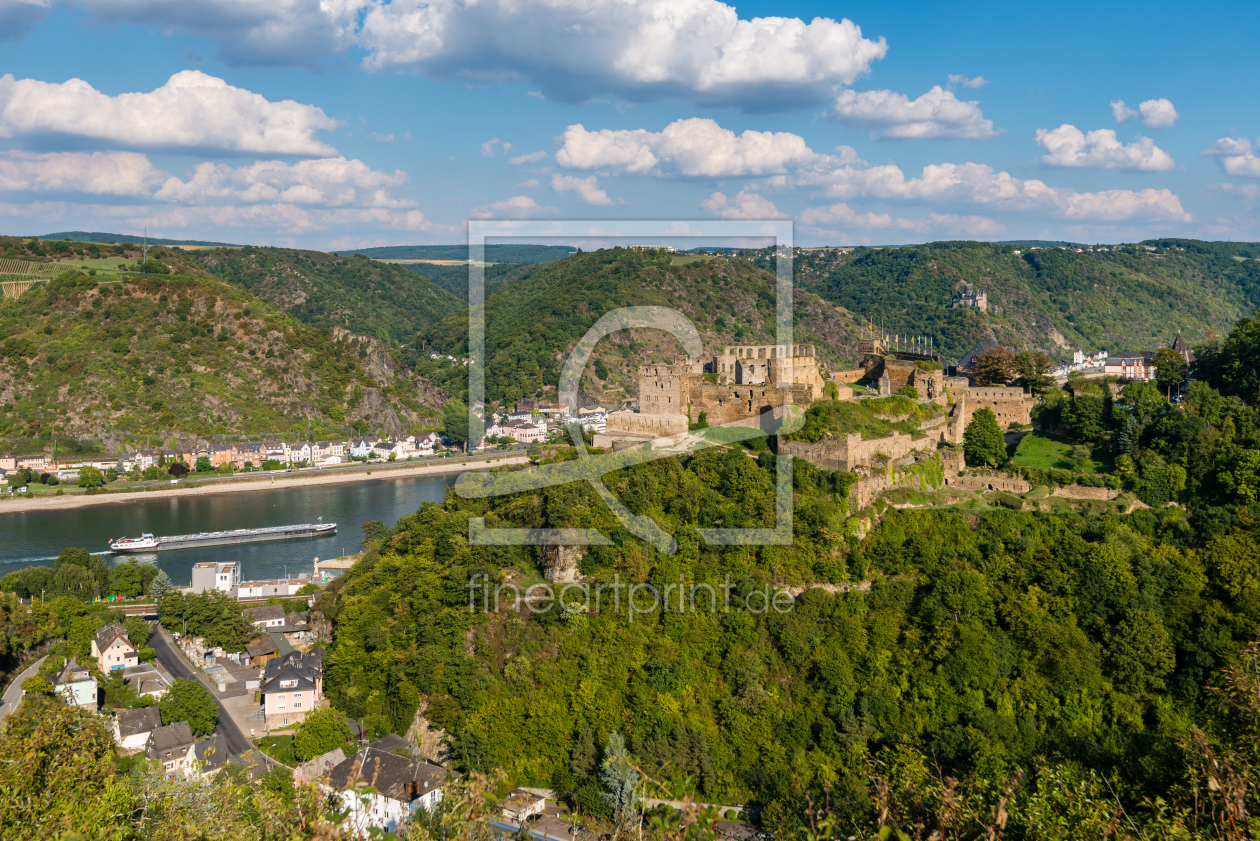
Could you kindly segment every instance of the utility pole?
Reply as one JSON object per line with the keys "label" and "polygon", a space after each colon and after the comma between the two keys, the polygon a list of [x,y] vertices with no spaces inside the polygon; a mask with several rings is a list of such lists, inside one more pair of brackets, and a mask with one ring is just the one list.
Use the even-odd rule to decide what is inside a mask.
{"label": "utility pole", "polygon": [[144,228],[142,251],[142,265],[147,263],[147,224]]}

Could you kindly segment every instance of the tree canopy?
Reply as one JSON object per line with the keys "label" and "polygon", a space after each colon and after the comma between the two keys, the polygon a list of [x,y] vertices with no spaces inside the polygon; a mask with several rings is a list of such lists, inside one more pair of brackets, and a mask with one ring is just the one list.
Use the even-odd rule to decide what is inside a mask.
{"label": "tree canopy", "polygon": [[210,735],[214,730],[218,720],[218,708],[211,693],[196,680],[176,678],[159,701],[159,708],[163,725],[187,721],[193,734],[198,737]]}
{"label": "tree canopy", "polygon": [[964,430],[964,453],[967,464],[994,467],[1004,463],[1008,458],[1003,433],[998,424],[997,418],[990,408],[984,407],[975,412]]}

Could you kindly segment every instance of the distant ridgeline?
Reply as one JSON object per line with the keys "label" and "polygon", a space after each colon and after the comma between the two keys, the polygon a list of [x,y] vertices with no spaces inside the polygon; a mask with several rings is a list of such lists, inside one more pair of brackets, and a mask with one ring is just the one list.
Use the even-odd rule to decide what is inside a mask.
{"label": "distant ridgeline", "polygon": [[[124,235],[111,233],[95,232],[71,231],[73,232],[60,232],[41,235],[37,238],[45,240],[69,240],[79,242],[94,242],[117,243],[129,242],[138,244],[146,240],[145,235],[141,234]],[[147,242],[151,245],[162,245],[215,246],[238,247],[228,243],[194,240],[188,240],[148,237]]]}
{"label": "distant ridgeline", "polygon": [[[468,260],[468,246],[464,244],[449,245],[409,246],[393,246],[346,250],[334,252],[343,255],[362,255],[373,259],[386,260]],[[496,263],[536,263],[549,262],[570,256],[577,252],[573,247],[525,244],[485,245],[485,261]]]}

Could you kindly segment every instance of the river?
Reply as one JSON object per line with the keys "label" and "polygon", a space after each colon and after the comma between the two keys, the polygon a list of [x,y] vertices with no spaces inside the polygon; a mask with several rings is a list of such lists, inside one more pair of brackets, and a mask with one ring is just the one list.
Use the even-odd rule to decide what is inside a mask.
{"label": "river", "polygon": [[263,580],[312,572],[315,557],[325,559],[359,551],[365,521],[376,520],[392,526],[399,517],[415,512],[424,501],[441,502],[458,475],[386,478],[337,483],[125,502],[59,511],[0,513],[0,576],[29,565],[50,565],[65,547],[79,547],[108,556],[107,540],[149,532],[159,536],[313,522],[337,522],[338,532],[332,537],[167,551],[138,556],[142,561],[156,563],[178,585],[190,584],[192,564],[207,561],[239,561],[243,580]]}

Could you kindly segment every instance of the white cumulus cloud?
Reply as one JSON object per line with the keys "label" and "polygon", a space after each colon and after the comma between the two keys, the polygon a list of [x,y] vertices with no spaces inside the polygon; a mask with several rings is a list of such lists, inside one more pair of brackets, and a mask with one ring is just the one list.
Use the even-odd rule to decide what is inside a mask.
{"label": "white cumulus cloud", "polygon": [[1216,158],[1219,165],[1228,175],[1260,177],[1260,156],[1255,155],[1255,148],[1248,138],[1227,138],[1220,138],[1211,146],[1203,151],[1202,155]]}
{"label": "white cumulus cloud", "polygon": [[607,195],[605,191],[598,188],[596,176],[592,175],[585,178],[574,176],[554,174],[551,180],[552,189],[557,193],[574,192],[585,203],[591,205],[610,205],[614,203]]}
{"label": "white cumulus cloud", "polygon": [[167,174],[154,167],[145,155],[131,152],[77,152],[37,153],[18,151],[0,152],[0,191],[82,193],[125,196],[148,196]]}
{"label": "white cumulus cloud", "polygon": [[529,179],[518,184],[516,188],[529,189],[539,188],[540,184],[539,179]]}
{"label": "white cumulus cloud", "polygon": [[721,192],[714,192],[711,196],[700,203],[700,207],[708,212],[725,219],[755,220],[766,219],[781,219],[785,217],[772,202],[758,194],[741,190],[736,196],[729,198]]}
{"label": "white cumulus cloud", "polygon": [[959,164],[945,163],[925,166],[918,177],[908,178],[900,168],[891,164],[868,167],[844,166],[827,172],[809,173],[801,179],[801,183],[813,183],[825,188],[830,195],[842,199],[865,197],[918,201],[957,201],[1023,211],[1041,211],[1060,218],[1075,219],[1115,220],[1133,218],[1162,219],[1190,222],[1192,217],[1182,208],[1178,197],[1168,189],[1118,190],[1082,193],[1066,188],[1053,188],[1036,179],[1022,180],[983,164],[971,163]]}
{"label": "white cumulus cloud", "polygon": [[385,0],[276,0],[266,3],[237,0],[57,0],[104,23],[152,26],[164,32],[182,31],[220,43],[220,57],[229,64],[314,64],[356,46],[365,52],[364,65],[368,70],[418,72],[433,78],[491,82],[519,77],[531,81],[545,97],[578,103],[603,93],[638,101],[674,96],[703,105],[735,106],[751,110],[774,110],[824,102],[836,83],[849,84],[887,54],[886,41],[864,38],[859,26],[846,19],[777,17],[741,19],[733,6],[716,0]]}
{"label": "white cumulus cloud", "polygon": [[411,201],[391,198],[389,188],[407,183],[407,175],[400,171],[389,173],[374,171],[361,161],[342,158],[302,160],[292,165],[279,161],[261,161],[239,168],[207,162],[195,167],[192,177],[185,181],[171,176],[154,195],[159,200],[183,203],[199,203],[211,200],[225,200],[238,203],[275,202],[298,205],[347,206],[397,208],[414,205]]}
{"label": "white cumulus cloud", "polygon": [[933,138],[986,139],[1002,134],[1005,130],[994,130],[992,121],[984,118],[978,103],[958,100],[953,93],[938,85],[911,101],[907,95],[887,90],[858,92],[846,90],[840,92],[830,115],[848,127],[870,131],[885,139],[929,139]]}
{"label": "white cumulus cloud", "polygon": [[887,229],[911,232],[918,234],[940,233],[955,235],[984,236],[996,236],[1005,232],[1005,226],[986,216],[933,213],[923,219],[895,218],[886,213],[857,213],[843,202],[830,205],[805,209],[798,217],[799,222],[820,232],[831,231],[837,232],[854,229],[871,230]]}
{"label": "white cumulus cloud", "polygon": [[636,174],[665,178],[693,178],[764,177],[773,187],[814,189],[840,200],[865,197],[921,202],[964,202],[1021,211],[1039,211],[1063,218],[1123,219],[1128,217],[1191,221],[1176,195],[1167,189],[1125,190],[1080,193],[1068,188],[1053,188],[1038,180],[1023,180],[980,163],[926,165],[918,177],[909,177],[895,164],[869,166],[849,147],[837,147],[833,156],[813,152],[798,134],[747,131],[739,136],[708,119],[693,118],[675,121],[658,133],[642,129],[589,131],[580,125],[569,126],[555,159],[561,166],[623,175]]}
{"label": "white cumulus cloud", "polygon": [[470,213],[470,217],[474,219],[523,219],[536,218],[554,214],[557,208],[540,206],[532,198],[525,196],[516,196],[505,200],[488,204],[474,209]]}
{"label": "white cumulus cloud", "polygon": [[99,22],[110,24],[122,23],[154,27],[165,33],[182,31],[219,43],[219,57],[230,65],[315,65],[331,54],[343,51],[357,43],[360,17],[364,11],[376,5],[376,0],[271,0],[264,2],[249,0],[200,0],[196,3],[185,0],[57,0],[61,5],[85,11]]}
{"label": "white cumulus cloud", "polygon": [[970,78],[960,74],[949,74],[948,81],[952,84],[959,84],[967,88],[978,89],[991,83],[991,81],[981,76]]}
{"label": "white cumulus cloud", "polygon": [[363,20],[360,42],[369,54],[364,63],[371,69],[414,70],[435,78],[464,78],[487,81],[522,77],[534,82],[548,98],[577,103],[606,92],[632,100],[649,100],[671,95],[699,103],[769,111],[823,100],[836,83],[850,83],[886,54],[886,42],[863,38],[860,27],[848,20],[769,17],[740,20],[735,7],[713,0],[547,0],[396,0],[372,5]]}
{"label": "white cumulus cloud", "polygon": [[220,79],[192,69],[175,74],[163,86],[149,93],[125,93],[110,97],[78,78],[59,84],[27,79],[18,80],[11,74],[0,77],[0,137],[35,141],[52,136],[88,139],[121,148],[211,150],[225,153],[315,156],[333,154],[333,148],[315,137],[316,131],[334,129],[338,124],[318,107],[290,101],[271,102],[258,94],[229,85]]}
{"label": "white cumulus cloud", "polygon": [[520,165],[524,164],[535,163],[549,156],[546,151],[536,151],[536,152],[515,156],[510,159],[510,163],[514,165]]}
{"label": "white cumulus cloud", "polygon": [[797,218],[802,224],[822,228],[844,228],[855,227],[865,229],[877,229],[893,227],[892,215],[867,212],[860,214],[855,212],[846,204],[842,202],[826,206],[807,208],[801,212]]}
{"label": "white cumulus cloud", "polygon": [[1139,106],[1137,110],[1127,107],[1123,100],[1112,101],[1110,105],[1117,124],[1123,124],[1139,118],[1145,127],[1156,129],[1172,127],[1176,123],[1180,116],[1169,99],[1162,98],[1144,101]]}
{"label": "white cumulus cloud", "polygon": [[1170,155],[1156,146],[1151,138],[1139,137],[1127,145],[1119,142],[1113,129],[1101,129],[1085,133],[1069,123],[1052,130],[1038,129],[1035,135],[1035,142],[1049,152],[1040,159],[1049,166],[1090,168],[1123,169],[1141,171],[1165,171],[1173,169],[1174,161]]}
{"label": "white cumulus cloud", "polygon": [[801,136],[785,132],[763,132],[748,130],[739,135],[704,117],[677,120],[658,133],[642,129],[588,131],[580,124],[570,125],[563,134],[561,147],[556,154],[556,162],[566,168],[607,170],[612,172],[710,178],[780,174],[824,158],[810,150]]}

